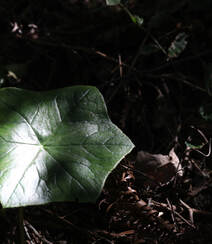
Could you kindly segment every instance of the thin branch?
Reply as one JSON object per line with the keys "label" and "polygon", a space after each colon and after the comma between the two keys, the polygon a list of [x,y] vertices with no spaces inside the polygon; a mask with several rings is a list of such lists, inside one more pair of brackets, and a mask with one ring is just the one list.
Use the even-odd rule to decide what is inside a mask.
{"label": "thin branch", "polygon": [[195,55],[191,56],[181,59],[180,59],[170,62],[167,63],[167,62],[155,68],[147,70],[141,70],[141,73],[152,73],[160,71],[171,66],[172,66],[185,63],[186,62],[194,60],[207,55],[211,55],[212,54],[212,50],[206,50],[208,51],[204,51]]}
{"label": "thin branch", "polygon": [[200,215],[209,216],[207,217],[212,217],[212,212],[204,211],[205,210],[200,210],[193,208],[190,207],[190,206],[180,199],[181,204],[188,209],[189,213],[192,215],[191,219],[193,219],[193,213],[195,213]]}
{"label": "thin branch", "polygon": [[49,244],[53,244],[53,243],[49,241],[38,232],[35,228],[35,227],[32,226],[28,221],[24,220],[24,224],[28,226],[34,233],[35,235],[41,239],[44,243]]}
{"label": "thin branch", "polygon": [[193,208],[192,208],[180,199],[181,204],[188,209],[191,223],[194,225],[193,212]]}
{"label": "thin branch", "polygon": [[[191,221],[186,220],[181,214],[176,211],[176,206],[172,205],[173,210],[175,214],[176,215],[183,221],[188,225],[192,227],[193,228],[197,228],[191,223],[189,222]],[[153,200],[152,199],[153,204],[157,206],[162,207],[170,211],[172,211],[171,209],[167,204],[163,203],[159,203]]]}
{"label": "thin branch", "polygon": [[175,226],[175,230],[178,231],[178,227],[176,221],[175,215],[175,211],[174,211],[173,207],[168,198],[166,198],[166,200],[170,209],[172,219]]}
{"label": "thin branch", "polygon": [[167,74],[155,75],[149,74],[145,76],[147,76],[147,77],[156,79],[161,78],[171,79],[174,80],[179,81],[196,90],[199,90],[200,91],[208,94],[207,90],[202,88],[197,85],[196,85],[189,81],[181,77],[178,77],[176,73],[173,77],[173,74]]}

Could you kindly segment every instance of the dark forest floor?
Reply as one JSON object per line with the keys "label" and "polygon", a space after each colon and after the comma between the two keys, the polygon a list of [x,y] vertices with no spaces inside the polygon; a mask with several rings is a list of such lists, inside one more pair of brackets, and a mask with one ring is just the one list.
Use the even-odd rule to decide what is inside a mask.
{"label": "dark forest floor", "polygon": [[[36,90],[46,90],[81,84],[95,86],[103,93],[111,119],[132,140],[136,147],[118,166],[110,175],[96,204],[64,203],[51,204],[46,206],[27,207],[24,211],[24,230],[27,243],[56,243],[60,244],[89,243],[137,243],[188,243],[192,244],[203,243],[212,243],[212,171],[211,146],[212,128],[211,124],[212,50],[212,28],[211,1],[194,1],[182,0],[175,3],[168,1],[128,1],[127,7],[132,13],[144,18],[144,23],[140,27],[133,23],[122,7],[107,7],[103,1],[21,1],[3,0],[0,4],[1,17],[0,21],[1,31],[0,81],[2,87],[12,86]],[[167,155],[173,147],[183,169],[183,176],[176,175],[163,184],[152,185],[148,183],[149,178],[154,181],[148,173],[144,174],[135,167],[137,152],[141,150],[151,153]],[[0,216],[0,243],[18,243],[19,237],[16,209],[3,210]],[[179,33],[187,39],[172,56],[169,51],[170,48]]]}

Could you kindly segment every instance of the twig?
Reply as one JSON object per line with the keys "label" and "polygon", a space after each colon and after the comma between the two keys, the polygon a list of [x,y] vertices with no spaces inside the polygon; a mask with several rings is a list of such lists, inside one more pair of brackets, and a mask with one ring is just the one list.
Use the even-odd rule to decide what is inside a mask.
{"label": "twig", "polygon": [[[120,64],[119,60],[116,59],[110,56],[109,56],[106,54],[100,51],[92,49],[93,50],[93,54],[95,54],[104,58],[110,61],[112,61],[117,64]],[[125,64],[127,63],[122,62],[122,66],[130,67],[128,66],[130,65]]]}
{"label": "twig", "polygon": [[187,85],[188,86],[192,87],[193,89],[198,90],[200,91],[208,94],[207,90],[204,89],[200,87],[185,79],[181,77],[177,77],[177,75],[176,73],[173,77],[173,74],[166,74],[156,75],[148,74],[147,77],[156,79],[161,78],[166,78],[174,80],[179,81]]}
{"label": "twig", "polygon": [[152,34],[150,36],[155,43],[159,48],[166,56],[167,58],[167,52],[165,50],[157,40]]}
{"label": "twig", "polygon": [[99,234],[101,234],[108,235],[108,236],[117,238],[122,237],[128,235],[134,234],[135,232],[135,230],[131,229],[129,230],[118,233],[110,232],[103,230],[94,230]]}
{"label": "twig", "polygon": [[123,66],[122,61],[120,53],[118,56],[119,60],[119,64],[120,76],[121,80],[123,77]]}
{"label": "twig", "polygon": [[145,201],[141,200],[139,200],[135,205],[136,209],[138,213],[145,216],[151,220],[151,221],[156,222],[160,225],[161,228],[165,229],[170,232],[173,233],[173,225],[168,222],[163,220],[161,217],[157,216],[155,216],[155,213],[158,213],[158,211],[153,209],[152,207],[148,206],[148,205]]}
{"label": "twig", "polygon": [[35,243],[31,240],[31,239],[30,235],[28,231],[28,229],[25,223],[24,224],[24,228],[26,235],[28,238],[30,243],[33,244]]}
{"label": "twig", "polygon": [[208,143],[208,140],[204,134],[200,129],[196,128],[192,125],[191,128],[197,130],[198,133],[202,136],[206,143]]}
{"label": "twig", "polygon": [[178,227],[176,221],[175,215],[175,211],[174,211],[173,207],[168,198],[166,198],[166,200],[170,209],[172,219],[175,226],[176,231],[178,231]]}
{"label": "twig", "polygon": [[[96,55],[113,62],[117,64],[119,64],[119,60],[110,56],[109,56],[105,53],[101,51],[97,50],[93,49],[95,48],[90,48],[79,46],[74,46],[64,43],[50,42],[45,40],[39,39],[41,40],[31,40],[30,38],[29,42],[35,44],[42,46],[55,47],[69,49],[73,50],[82,51],[89,54]],[[127,63],[122,62],[122,66],[124,66],[130,68],[130,65],[126,64]],[[136,71],[135,68],[134,71]]]}
{"label": "twig", "polygon": [[167,62],[163,64],[158,67],[152,69],[146,70],[141,70],[141,73],[150,73],[150,74],[155,72],[160,71],[171,66],[183,63],[197,59],[203,56],[210,55],[212,54],[212,50],[209,50],[202,52],[196,55],[187,57],[182,59],[180,59],[170,62],[167,63]]}
{"label": "twig", "polygon": [[198,215],[203,215],[207,216],[212,217],[212,212],[205,211],[196,209],[194,208],[192,208],[184,202],[185,201],[180,200],[181,204],[187,208],[189,212],[190,210],[192,213],[192,220],[193,218],[193,213],[200,214]]}
{"label": "twig", "polygon": [[40,239],[44,242],[48,244],[53,244],[53,243],[49,241],[38,232],[27,220],[24,220],[25,225],[27,225]]}
{"label": "twig", "polygon": [[202,136],[205,141],[205,144],[202,145],[202,147],[208,143],[209,144],[208,153],[206,154],[197,149],[193,148],[195,149],[191,149],[199,153],[205,157],[209,157],[211,154],[211,137],[208,142],[208,140],[204,134],[200,129],[196,128],[193,126],[191,126],[192,129],[196,129],[198,133]]}
{"label": "twig", "polygon": [[193,208],[192,208],[180,199],[181,204],[188,209],[191,223],[194,225],[193,212]]}
{"label": "twig", "polygon": [[[194,225],[187,220],[179,213],[175,210],[176,208],[176,206],[172,205],[173,210],[175,214],[176,215],[183,221],[188,225],[192,227],[192,228],[196,228]],[[170,207],[168,206],[166,205],[168,204],[163,203],[159,203],[153,200],[151,201],[156,205],[160,206],[170,211],[171,211]]]}

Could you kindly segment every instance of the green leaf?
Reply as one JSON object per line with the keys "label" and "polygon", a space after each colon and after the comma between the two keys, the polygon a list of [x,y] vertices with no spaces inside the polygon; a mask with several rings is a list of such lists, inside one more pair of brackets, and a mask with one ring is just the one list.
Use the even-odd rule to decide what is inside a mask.
{"label": "green leaf", "polygon": [[120,4],[121,2],[121,0],[106,0],[106,4],[110,6],[114,6]]}
{"label": "green leaf", "polygon": [[201,149],[204,145],[204,143],[200,145],[194,145],[186,141],[185,142],[186,147],[188,147],[192,149]]}
{"label": "green leaf", "polygon": [[133,23],[139,26],[140,28],[141,26],[142,25],[144,21],[143,18],[142,18],[137,15],[132,14],[128,8],[123,4],[120,4],[120,5],[123,9],[129,16]]}
{"label": "green leaf", "polygon": [[202,106],[199,108],[199,112],[203,119],[205,119],[207,121],[211,121],[212,119],[212,104],[210,103],[211,104],[206,104]]}
{"label": "green leaf", "polygon": [[136,25],[141,26],[142,25],[144,21],[143,18],[142,18],[137,15],[132,15],[130,16],[132,21],[134,22],[132,23],[138,24]]}
{"label": "green leaf", "polygon": [[171,60],[171,58],[176,58],[184,51],[186,47],[188,42],[187,41],[188,35],[186,33],[182,32],[177,35],[175,39],[171,44],[168,50],[168,56]]}
{"label": "green leaf", "polygon": [[3,207],[15,207],[45,204],[50,202],[69,201],[73,201],[77,200],[82,202],[95,201],[99,195],[106,179],[108,175],[124,156],[131,151],[134,146],[127,136],[122,133],[111,121],[108,116],[106,107],[102,96],[98,90],[94,87],[84,86],[78,86],[43,92],[36,92],[13,88],[4,88],[0,89],[0,201]]}

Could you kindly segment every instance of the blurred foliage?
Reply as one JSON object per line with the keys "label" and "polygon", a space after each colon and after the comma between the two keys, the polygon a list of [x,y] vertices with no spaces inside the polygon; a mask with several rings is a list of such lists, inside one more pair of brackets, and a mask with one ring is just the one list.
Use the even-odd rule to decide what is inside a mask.
{"label": "blurred foliage", "polygon": [[202,118],[208,121],[212,121],[212,105],[211,103],[209,104],[204,104],[204,105],[200,107],[199,111],[201,116],[202,116]]}
{"label": "blurred foliage", "polygon": [[121,1],[119,0],[106,0],[106,4],[110,6],[112,6],[120,4]]}

